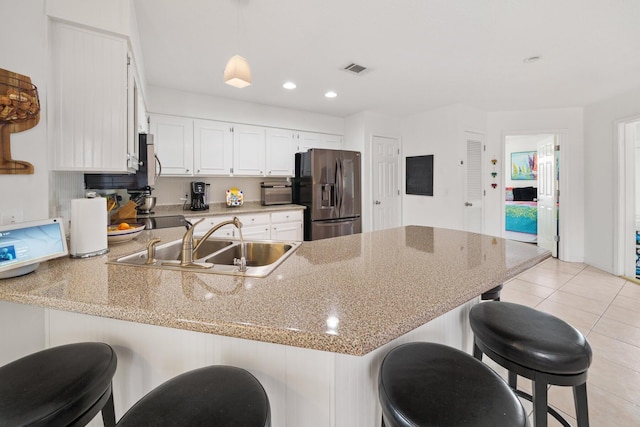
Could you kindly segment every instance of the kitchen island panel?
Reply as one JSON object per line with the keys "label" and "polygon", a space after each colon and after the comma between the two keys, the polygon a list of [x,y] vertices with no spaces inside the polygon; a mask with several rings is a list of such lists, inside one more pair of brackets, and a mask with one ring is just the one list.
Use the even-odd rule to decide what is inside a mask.
{"label": "kitchen island panel", "polygon": [[[378,423],[381,416],[377,395],[377,380],[379,365],[389,350],[402,343],[422,340],[442,343],[471,352],[472,336],[467,319],[469,310],[479,300],[475,299],[394,340],[363,356],[356,356],[215,335],[44,308],[46,323],[46,347],[82,341],[100,341],[109,343],[118,354],[118,367],[113,381],[116,416],[121,417],[127,409],[148,392],[170,378],[192,369],[214,364],[222,364],[242,367],[254,374],[263,385],[270,398],[273,426],[338,427],[369,427]],[[90,425],[101,426],[98,418]],[[0,302],[4,306],[12,303]],[[25,316],[33,314],[25,311]]]}

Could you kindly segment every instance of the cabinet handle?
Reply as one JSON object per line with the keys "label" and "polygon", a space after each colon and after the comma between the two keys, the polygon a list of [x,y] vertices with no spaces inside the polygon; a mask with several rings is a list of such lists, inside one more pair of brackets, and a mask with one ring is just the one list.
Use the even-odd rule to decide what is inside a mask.
{"label": "cabinet handle", "polygon": [[198,168],[197,173],[200,173],[200,169],[199,170]]}
{"label": "cabinet handle", "polygon": [[189,169],[186,169],[186,172],[189,172]]}

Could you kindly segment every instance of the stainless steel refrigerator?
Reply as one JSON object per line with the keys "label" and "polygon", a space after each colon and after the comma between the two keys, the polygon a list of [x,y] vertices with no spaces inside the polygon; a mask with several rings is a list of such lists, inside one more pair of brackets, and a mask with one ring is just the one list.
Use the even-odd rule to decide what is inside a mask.
{"label": "stainless steel refrigerator", "polygon": [[358,233],[362,231],[361,220],[361,152],[341,150],[317,149],[311,149],[303,153],[296,153],[295,165],[296,169],[296,174],[293,180],[293,195],[294,203],[306,206],[304,213],[304,240],[316,240]]}

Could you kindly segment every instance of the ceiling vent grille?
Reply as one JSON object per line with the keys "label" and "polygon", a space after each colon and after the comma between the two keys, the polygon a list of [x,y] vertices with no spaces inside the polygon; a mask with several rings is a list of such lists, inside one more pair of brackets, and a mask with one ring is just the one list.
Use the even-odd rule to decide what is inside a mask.
{"label": "ceiling vent grille", "polygon": [[355,74],[359,74],[366,70],[367,70],[367,68],[363,66],[353,63],[352,63],[345,67],[344,66],[344,70],[347,71],[351,72]]}

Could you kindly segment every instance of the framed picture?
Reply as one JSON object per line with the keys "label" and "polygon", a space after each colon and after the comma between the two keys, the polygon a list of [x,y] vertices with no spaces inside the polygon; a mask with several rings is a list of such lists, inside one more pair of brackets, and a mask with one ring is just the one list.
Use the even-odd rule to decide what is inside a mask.
{"label": "framed picture", "polygon": [[527,151],[525,152],[515,152],[511,153],[511,180],[537,180],[538,166],[537,151]]}

